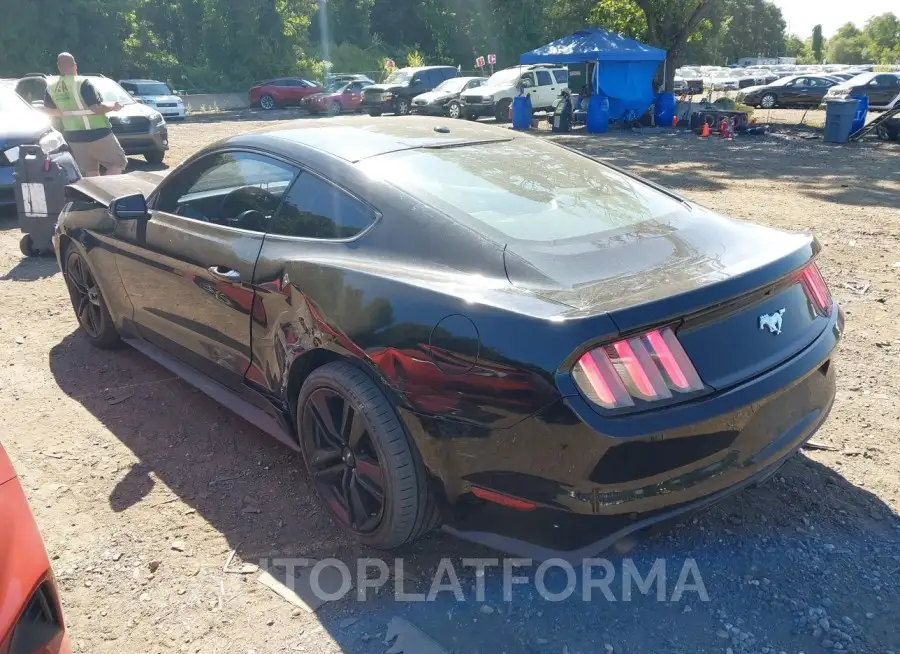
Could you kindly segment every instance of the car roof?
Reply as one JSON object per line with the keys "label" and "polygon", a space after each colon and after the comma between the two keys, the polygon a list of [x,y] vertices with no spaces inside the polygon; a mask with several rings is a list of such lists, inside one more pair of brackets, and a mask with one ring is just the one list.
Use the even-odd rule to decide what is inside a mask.
{"label": "car roof", "polygon": [[161,84],[164,83],[158,80],[148,79],[132,79],[128,78],[130,79],[125,79],[119,80],[119,83],[148,83]]}
{"label": "car roof", "polygon": [[518,136],[510,130],[482,124],[421,116],[397,117],[387,120],[362,116],[347,116],[321,121],[295,120],[226,139],[223,144],[248,146],[261,145],[260,141],[265,141],[268,147],[280,150],[286,157],[296,153],[298,146],[315,150],[350,163],[387,153],[417,148],[456,146],[476,142],[512,140]]}

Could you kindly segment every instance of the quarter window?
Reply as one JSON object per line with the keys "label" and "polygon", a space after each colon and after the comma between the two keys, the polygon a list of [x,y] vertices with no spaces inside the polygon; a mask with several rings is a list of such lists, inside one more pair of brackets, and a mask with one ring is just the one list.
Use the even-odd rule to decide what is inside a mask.
{"label": "quarter window", "polygon": [[290,236],[330,240],[351,238],[366,229],[375,219],[374,213],[364,204],[338,188],[311,173],[302,173],[288,192],[281,209],[271,222],[270,233]]}

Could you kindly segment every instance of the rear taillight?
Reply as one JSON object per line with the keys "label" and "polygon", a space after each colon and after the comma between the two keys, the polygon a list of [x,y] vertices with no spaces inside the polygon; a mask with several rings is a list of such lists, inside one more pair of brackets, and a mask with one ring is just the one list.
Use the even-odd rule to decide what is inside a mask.
{"label": "rear taillight", "polygon": [[687,394],[703,390],[704,386],[693,365],[670,327],[664,327],[593,349],[580,357],[573,370],[573,377],[580,390],[593,402],[607,409],[617,409],[635,406],[635,400],[650,402],[671,399],[677,394]]}
{"label": "rear taillight", "polygon": [[814,263],[809,265],[800,272],[800,280],[804,291],[817,314],[826,317],[831,314],[832,306],[832,297],[828,288],[817,266]]}

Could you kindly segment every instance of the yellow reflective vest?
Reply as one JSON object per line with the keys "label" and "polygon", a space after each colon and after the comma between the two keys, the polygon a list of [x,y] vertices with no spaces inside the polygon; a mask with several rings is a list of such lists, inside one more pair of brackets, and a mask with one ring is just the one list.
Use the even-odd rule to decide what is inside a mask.
{"label": "yellow reflective vest", "polygon": [[63,132],[112,128],[107,116],[93,113],[85,103],[81,94],[81,87],[87,78],[76,76],[67,75],[48,78],[47,83],[47,90],[56,107],[61,113]]}

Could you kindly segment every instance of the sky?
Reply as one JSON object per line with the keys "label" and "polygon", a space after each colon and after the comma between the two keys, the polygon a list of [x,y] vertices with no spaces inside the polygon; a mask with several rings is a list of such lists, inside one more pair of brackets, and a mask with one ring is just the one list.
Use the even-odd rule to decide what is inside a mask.
{"label": "sky", "polygon": [[829,37],[841,26],[848,22],[854,22],[860,29],[869,17],[891,11],[900,14],[900,2],[896,0],[854,0],[850,2],[843,0],[773,0],[774,4],[781,8],[785,20],[788,25],[789,32],[805,38],[811,35],[813,27],[817,24],[822,24],[824,36]]}

